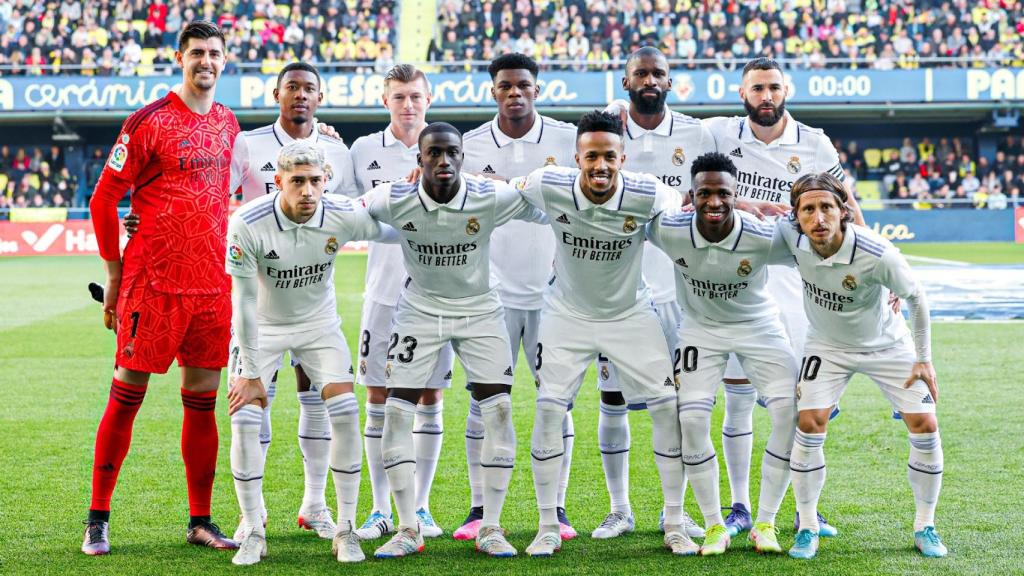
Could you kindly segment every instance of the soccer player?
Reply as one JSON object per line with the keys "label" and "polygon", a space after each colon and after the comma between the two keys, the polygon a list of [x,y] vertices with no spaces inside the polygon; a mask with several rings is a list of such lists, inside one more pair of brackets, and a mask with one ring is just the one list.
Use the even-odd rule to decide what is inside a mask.
{"label": "soccer player", "polygon": [[[534,60],[522,54],[510,53],[494,58],[488,68],[492,81],[492,95],[499,109],[494,119],[465,134],[465,171],[504,180],[525,176],[544,165],[572,166],[575,146],[575,126],[542,116],[535,111],[534,104],[539,94],[537,79],[539,68]],[[553,238],[546,226],[514,219],[496,230],[491,239],[492,269],[499,282],[498,289],[504,306],[514,371],[521,345],[529,360],[535,357],[540,311],[543,305],[543,292],[551,275],[555,247]],[[471,494],[471,509],[462,526],[452,534],[456,539],[467,540],[475,538],[483,516],[482,470],[480,463],[483,429],[479,404],[471,398],[465,435]],[[557,511],[562,539],[571,539],[577,535],[564,510],[575,431],[571,412],[567,412],[563,425],[564,460],[559,483]],[[536,381],[534,366],[530,361],[529,366]]]}
{"label": "soccer player", "polygon": [[[947,551],[934,528],[934,512],[942,484],[943,455],[935,410],[938,394],[936,375],[931,360],[929,315],[924,293],[903,257],[891,243],[868,228],[853,224],[847,187],[830,173],[805,175],[795,182],[790,196],[793,210],[789,225],[780,222],[778,230],[795,259],[803,284],[803,303],[810,325],[797,387],[798,424],[791,459],[793,488],[800,524],[790,556],[809,560],[816,555],[820,533],[815,509],[827,474],[823,448],[830,413],[855,372],[872,378],[908,427],[910,446],[908,476],[915,502],[914,539],[916,547],[927,557],[944,557]],[[890,292],[907,301],[912,329],[887,302]]]}
{"label": "soccer player", "polygon": [[[366,416],[364,440],[373,500],[372,511],[357,532],[362,539],[374,539],[394,532],[390,488],[382,459],[381,442],[387,397],[385,368],[392,329],[392,320],[407,273],[400,247],[372,242],[368,251],[365,300],[362,314],[357,382],[367,387]],[[417,167],[418,137],[426,125],[425,116],[431,100],[430,85],[424,74],[411,65],[399,63],[385,74],[383,102],[390,115],[390,123],[384,130],[356,139],[351,149],[354,180],[359,194],[364,194],[384,182],[403,181]],[[444,346],[433,374],[428,375],[416,406],[414,429],[416,454],[416,509],[423,537],[437,537],[443,533],[430,514],[429,497],[443,441],[442,390],[451,386],[453,359],[451,346]]]}
{"label": "soccer player", "polygon": [[[243,205],[280,190],[276,183],[278,154],[288,144],[301,140],[317,146],[325,156],[327,171],[324,192],[351,194],[354,190],[349,149],[341,140],[321,133],[314,116],[323,98],[320,74],[314,66],[300,61],[286,64],[279,74],[274,92],[281,113],[275,123],[250,131],[241,132],[236,139],[233,154],[231,191],[241,188]],[[322,538],[334,538],[335,526],[324,497],[327,480],[331,429],[324,403],[302,368],[294,359],[299,407],[298,441],[303,457],[305,483],[303,501],[298,513],[298,526],[314,531]],[[276,394],[276,373],[267,380],[267,407],[261,411],[262,420],[260,439],[264,457],[271,441],[271,407]],[[235,539],[240,538],[246,527],[240,523]],[[333,287],[333,275],[328,275],[325,281]]]}
{"label": "soccer player", "polygon": [[[679,401],[683,462],[706,523],[707,535],[699,550],[702,555],[722,554],[731,543],[721,513],[719,494],[719,467],[710,435],[712,410],[729,355],[734,353],[750,377],[771,416],[772,428],[762,462],[761,492],[757,521],[749,536],[759,552],[781,553],[774,520],[789,483],[789,455],[794,435],[796,411],[793,381],[797,366],[778,311],[766,288],[768,263],[792,261],[782,242],[773,243],[774,227],[747,213],[735,210],[737,170],[727,155],[715,152],[699,156],[691,165],[693,185],[691,195],[694,212],[663,213],[648,226],[648,239],[674,260],[679,301],[685,310],[686,320],[679,328],[675,370],[680,376]],[[691,542],[687,546],[690,553],[697,553],[698,547]]]}
{"label": "soccer player", "polygon": [[629,402],[645,402],[652,419],[655,459],[661,478],[666,508],[665,545],[675,551],[676,544],[687,537],[682,533],[682,467],[674,380],[666,341],[641,276],[644,226],[662,211],[681,205],[680,194],[654,177],[619,170],[626,158],[623,152],[624,128],[618,116],[594,111],[583,116],[578,125],[576,169],[548,166],[517,182],[528,202],[547,213],[556,242],[553,278],[549,286],[541,316],[536,358],[539,388],[531,447],[535,488],[540,515],[539,532],[526,551],[530,556],[549,556],[561,548],[557,509],[557,493],[563,455],[562,424],[567,408],[579,390],[587,366],[603,351],[627,378],[622,378],[622,393]]}
{"label": "soccer player", "polygon": [[388,393],[382,443],[384,463],[398,513],[399,526],[393,538],[374,553],[379,558],[403,557],[424,550],[415,508],[415,452],[413,433],[416,403],[436,366],[441,348],[451,343],[465,370],[472,394],[480,408],[484,431],[481,462],[484,472],[483,518],[476,539],[476,549],[493,557],[516,556],[517,550],[508,543],[500,526],[500,518],[515,459],[515,433],[512,423],[511,386],[513,382],[510,347],[498,291],[490,284],[489,249],[491,231],[514,217],[543,222],[543,214],[529,205],[511,185],[489,179],[462,175],[463,143],[461,134],[448,123],[433,123],[420,131],[417,161],[422,173],[416,182],[387,183],[372,190],[365,198],[369,214],[399,230],[405,267],[409,274],[394,315],[385,371]]}
{"label": "soccer player", "polygon": [[[836,150],[824,132],[799,123],[785,109],[788,87],[779,64],[771,58],[759,57],[744,65],[739,93],[746,112],[745,116],[711,118],[706,122],[716,142],[717,151],[728,155],[738,169],[737,196],[747,210],[755,210],[763,216],[779,216],[789,211],[788,194],[793,182],[802,174],[828,172],[842,180],[843,172]],[[722,438],[732,502],[730,514],[725,519],[731,537],[752,527],[749,498],[749,479],[752,445],[752,415],[757,393],[734,356],[730,361],[724,376],[726,402]],[[769,270],[768,291],[780,305],[783,322],[796,356],[800,356],[807,329],[807,319],[800,305],[800,277],[790,266],[772,266]],[[837,530],[820,518],[823,536],[834,536]]]}
{"label": "soccer player", "polygon": [[[652,47],[644,47],[632,53],[628,58],[622,84],[629,94],[629,104],[626,110],[624,148],[630,170],[654,175],[683,195],[690,191],[690,165],[699,154],[716,149],[713,138],[700,121],[669,109],[665,103],[672,86],[668,62],[660,51]],[[611,501],[611,511],[592,534],[593,538],[611,538],[634,530],[634,519],[629,500],[629,450],[631,442],[626,402],[620,390],[620,375],[613,365],[601,356],[598,382],[601,400],[598,424],[598,438],[605,478]],[[677,299],[672,261],[661,250],[648,246],[643,251],[643,276],[651,292],[652,301],[671,353],[675,352],[677,328],[683,318]],[[704,531],[683,511],[683,525],[688,537],[704,537]],[[683,489],[685,494],[686,479],[684,474]]]}
{"label": "soccer player", "polygon": [[337,497],[338,531],[333,535],[333,552],[340,563],[364,560],[354,528],[362,459],[359,435],[359,409],[353,390],[351,358],[336,310],[333,263],[341,246],[349,240],[378,240],[384,231],[360,206],[343,197],[323,195],[329,180],[329,168],[322,149],[312,142],[297,139],[282,148],[276,160],[275,193],[259,197],[231,216],[226,268],[233,278],[233,326],[239,349],[234,383],[229,394],[232,429],[231,459],[236,491],[244,519],[239,549],[232,561],[236,565],[256,564],[267,552],[263,515],[262,480],[266,460],[260,445],[260,428],[270,399],[262,383],[271,379],[285,350],[298,359],[311,380],[311,391],[321,396],[330,422],[329,451]]}
{"label": "soccer player", "polygon": [[[144,398],[151,373],[164,373],[176,356],[181,367],[181,394],[184,410],[181,443],[187,481],[190,515],[187,542],[219,549],[237,548],[210,519],[210,505],[218,448],[215,408],[221,369],[226,365],[230,335],[230,281],[224,271],[231,151],[239,126],[231,110],[214,101],[215,87],[226,60],[223,32],[210,22],[194,21],[182,28],[175,58],[183,73],[181,87],[131,115],[124,123],[93,195],[91,213],[107,277],[103,307],[106,320],[117,332],[117,351],[110,397],[97,431],[92,482],[92,496],[82,549],[88,555],[108,554],[110,503],[120,469],[129,448],[134,420]],[[143,218],[139,231],[120,254],[117,203],[130,188],[133,210]]]}

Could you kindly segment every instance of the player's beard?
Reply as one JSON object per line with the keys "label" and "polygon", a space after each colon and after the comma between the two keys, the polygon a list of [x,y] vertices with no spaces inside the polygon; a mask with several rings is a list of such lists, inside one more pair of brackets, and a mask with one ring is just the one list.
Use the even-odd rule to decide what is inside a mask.
{"label": "player's beard", "polygon": [[[196,69],[193,73],[192,80],[193,78],[193,85],[198,88],[204,90],[208,90],[212,89],[216,86],[217,74],[213,67],[207,70]],[[209,72],[209,76],[199,76],[203,72]]]}
{"label": "player's beard", "polygon": [[759,108],[752,105],[746,100],[744,100],[744,107],[750,120],[755,123],[762,126],[769,127],[776,125],[782,118],[785,112],[785,103],[784,101],[777,105],[773,105],[773,110],[771,114],[765,115]]}
{"label": "player's beard", "polygon": [[636,108],[637,112],[644,115],[652,115],[660,113],[664,108],[668,96],[668,92],[664,90],[658,90],[658,97],[652,100],[644,97],[642,94],[643,90],[629,90],[628,93],[630,100]]}

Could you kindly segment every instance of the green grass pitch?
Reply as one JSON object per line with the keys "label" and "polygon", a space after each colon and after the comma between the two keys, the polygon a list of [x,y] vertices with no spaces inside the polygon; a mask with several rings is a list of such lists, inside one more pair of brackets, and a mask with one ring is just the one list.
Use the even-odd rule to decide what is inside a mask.
{"label": "green grass pitch", "polygon": [[[630,574],[698,571],[709,574],[1018,574],[1024,564],[1024,533],[1020,529],[1024,420],[1020,416],[1020,343],[1024,338],[1024,323],[938,323],[933,327],[935,359],[940,381],[940,421],[947,466],[937,525],[951,552],[947,559],[925,560],[912,549],[913,500],[905,475],[908,446],[904,425],[890,419],[889,407],[873,384],[858,376],[844,396],[842,416],[831,425],[826,450],[829,472],[821,508],[840,530],[840,538],[824,541],[818,559],[809,563],[757,555],[742,537],[723,558],[675,558],[662,549],[657,523],[661,495],[650,449],[650,423],[645,413],[632,413],[631,497],[637,519],[637,533],[601,543],[587,537],[609,507],[596,442],[597,398],[591,374],[576,404],[576,443],[568,506],[569,514],[581,535],[552,559],[489,560],[449,537],[427,541],[426,554],[405,560],[338,567],[330,556],[329,543],[295,527],[302,491],[301,458],[295,438],[297,411],[292,374],[283,373],[273,414],[274,438],[266,471],[265,490],[269,511],[269,556],[262,564],[243,570],[230,565],[231,555],[184,544],[187,504],[179,444],[181,415],[177,370],[154,378],[136,424],[134,442],[114,498],[111,556],[90,559],[79,552],[87,506],[94,435],[109,390],[114,336],[102,328],[99,307],[87,298],[86,282],[103,278],[98,258],[0,258],[0,290],[5,306],[0,322],[0,574],[303,574],[332,572],[350,574]],[[431,505],[435,517],[450,534],[469,507],[463,434],[467,403],[463,377],[457,370],[454,387],[445,397],[445,441]],[[529,443],[535,393],[524,362],[519,364],[513,396],[518,437],[518,461],[503,519],[512,543],[522,551],[534,535],[537,517],[530,470]],[[337,265],[338,302],[350,347],[356,343],[365,256],[343,255]],[[214,517],[230,535],[239,512],[229,470],[229,427],[225,397],[218,404],[221,439],[220,465],[214,493]],[[767,413],[755,411],[755,469],[750,488],[756,506],[760,456],[768,430]],[[784,548],[792,544],[793,500],[789,494],[778,519]],[[361,521],[370,507],[370,489],[364,473],[359,515]],[[1019,247],[1006,247],[1008,261],[1021,261]],[[691,494],[687,496],[687,510],[700,518]],[[728,487],[722,470],[722,499],[727,505]],[[368,556],[382,540],[363,544]],[[714,430],[720,430],[721,408],[715,412]],[[943,249],[938,256],[959,259]]]}

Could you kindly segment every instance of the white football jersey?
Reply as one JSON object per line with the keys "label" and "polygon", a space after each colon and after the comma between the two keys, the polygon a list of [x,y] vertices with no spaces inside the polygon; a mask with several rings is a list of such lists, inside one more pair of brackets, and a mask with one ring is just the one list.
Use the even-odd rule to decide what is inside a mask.
{"label": "white football jersey", "polygon": [[[418,145],[407,147],[395,137],[390,124],[384,130],[356,139],[351,148],[353,176],[358,195],[363,195],[383,183],[404,181],[417,166]],[[377,303],[392,307],[397,304],[403,283],[407,276],[400,247],[392,244],[370,243],[368,250],[365,284],[365,297]]]}
{"label": "white football jersey", "polygon": [[[574,166],[576,126],[536,114],[532,128],[523,137],[515,139],[508,137],[499,129],[498,117],[463,135],[465,158],[463,169],[468,172],[501,177],[507,180],[517,177],[524,177],[534,170],[547,165]],[[536,310],[542,307],[544,290],[551,275],[555,246],[551,235],[544,225],[520,221],[512,221],[494,231],[491,240],[492,269],[499,283],[498,288],[504,307],[522,310]]]}
{"label": "white football jersey", "polygon": [[360,203],[335,195],[324,195],[311,219],[301,225],[287,218],[281,210],[278,192],[258,198],[236,211],[229,221],[226,270],[230,275],[241,277],[258,277],[259,287],[257,314],[261,335],[272,335],[319,329],[339,322],[333,281],[334,261],[337,253],[346,242],[354,240],[374,240],[382,237],[383,227],[370,217]]}
{"label": "white football jersey", "polygon": [[829,139],[822,130],[811,128],[798,122],[786,111],[784,119],[786,125],[782,136],[768,145],[756,138],[750,128],[750,121],[746,116],[709,118],[705,122],[715,140],[718,151],[729,156],[739,171],[737,182],[737,196],[748,200],[789,205],[791,188],[796,179],[805,174],[827,172],[843,181],[844,176],[837,152]]}
{"label": "white football jersey", "polygon": [[498,294],[491,281],[489,252],[490,238],[494,229],[513,218],[544,222],[543,213],[529,205],[514,187],[506,183],[470,175],[463,175],[458,192],[447,204],[438,204],[426,194],[420,183],[385,183],[375,188],[364,198],[368,212],[373,218],[393,226],[401,237],[400,244],[408,277],[401,297],[421,312],[441,316],[472,316],[491,312],[502,306]]}
{"label": "white football jersey", "polygon": [[778,308],[766,289],[767,277],[767,264],[792,263],[792,256],[781,238],[773,241],[775,227],[745,212],[734,211],[734,228],[721,242],[711,243],[702,236],[698,228],[695,213],[665,212],[648,225],[647,236],[650,241],[666,253],[674,262],[678,300],[688,319],[715,327],[722,325],[756,322],[778,317]]}
{"label": "white football jersey", "polygon": [[602,205],[593,204],[583,194],[579,185],[579,169],[545,167],[516,182],[526,200],[547,214],[556,245],[554,272],[545,295],[547,305],[571,315],[588,320],[615,320],[630,314],[640,306],[650,306],[650,294],[643,282],[641,269],[645,227],[657,214],[682,204],[677,191],[665,185],[654,176],[626,171],[619,171],[615,194]]}
{"label": "white football jersey", "polygon": [[[715,142],[707,128],[697,119],[667,109],[663,120],[654,130],[647,130],[636,124],[630,115],[627,120],[625,144],[626,166],[629,170],[654,175],[684,196],[689,192],[691,185],[690,168],[694,159],[702,154],[715,151]],[[675,300],[676,292],[672,261],[660,251],[649,247],[644,249],[643,262],[643,272],[644,278],[651,291],[652,300],[658,304]]]}
{"label": "white football jersey", "polygon": [[[230,190],[235,191],[241,186],[243,204],[278,191],[273,179],[277,171],[277,157],[283,147],[296,141],[286,133],[279,120],[273,124],[249,131],[242,131],[237,135],[233,149]],[[317,146],[321,149],[330,168],[325,192],[355,196],[350,154],[349,149],[341,140],[321,134],[315,122],[311,136],[301,141]]]}
{"label": "white football jersey", "polygon": [[892,310],[888,302],[890,291],[903,299],[919,292],[919,286],[903,256],[890,242],[871,230],[851,223],[847,224],[842,245],[836,254],[824,260],[811,248],[808,238],[783,219],[777,228],[795,259],[802,279],[804,294],[803,302],[810,326],[807,340],[850,352],[869,352],[894,346],[909,333],[903,317]]}

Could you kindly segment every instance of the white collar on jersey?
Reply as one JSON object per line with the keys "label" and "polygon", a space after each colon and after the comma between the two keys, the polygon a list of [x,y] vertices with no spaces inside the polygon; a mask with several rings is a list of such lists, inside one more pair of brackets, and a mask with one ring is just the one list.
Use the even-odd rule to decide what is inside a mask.
{"label": "white collar on jersey", "polygon": [[515,141],[524,141],[535,144],[540,143],[543,133],[544,123],[542,118],[535,110],[534,115],[534,123],[528,132],[522,138],[512,138],[507,135],[500,129],[498,121],[498,115],[495,116],[491,123],[491,133],[496,145],[501,148]]}
{"label": "white collar on jersey", "polygon": [[692,218],[690,228],[691,240],[695,249],[703,249],[714,246],[729,251],[735,251],[738,246],[743,229],[743,218],[734,209],[733,214],[734,223],[733,228],[727,236],[719,242],[711,242],[703,237],[698,228],[698,221],[699,217],[696,215]]}
{"label": "white collar on jersey", "polygon": [[441,204],[435,201],[428,195],[423,187],[422,178],[420,180],[417,188],[419,197],[422,205],[427,212],[431,212],[437,210],[443,206],[453,210],[457,210],[461,211],[465,205],[467,197],[466,183],[465,178],[460,175],[459,189],[451,200],[445,204]]}
{"label": "white collar on jersey", "polygon": [[816,265],[823,266],[833,266],[837,263],[841,264],[852,265],[856,250],[856,239],[855,226],[851,223],[847,223],[842,244],[837,252],[828,258],[821,258],[813,249],[808,238],[803,233],[799,234],[797,241],[797,247],[804,251],[818,256],[819,260]]}
{"label": "white collar on jersey", "polygon": [[397,144],[406,149],[418,150],[418,144],[411,147],[406,147],[404,143],[397,139],[392,129],[392,124],[389,123],[383,132],[383,146],[387,148]]}
{"label": "white collar on jersey", "polygon": [[667,137],[672,135],[674,127],[674,120],[671,110],[666,106],[664,111],[665,115],[661,123],[652,130],[648,130],[642,127],[634,121],[631,115],[627,114],[626,132],[629,139],[637,139],[649,133]]}
{"label": "white collar on jersey", "polygon": [[786,123],[783,134],[773,142],[766,144],[757,139],[749,125],[749,118],[745,117],[741,119],[738,136],[741,141],[747,143],[751,143],[758,142],[767,147],[773,147],[781,145],[792,145],[799,144],[801,140],[801,130],[799,125],[791,115],[786,111],[783,119]]}
{"label": "white collar on jersey", "polygon": [[[298,141],[290,136],[284,129],[279,117],[272,126],[273,133],[278,142],[282,147],[291,143]],[[307,142],[314,144],[318,142],[319,129],[315,120],[313,123],[311,135],[307,138],[299,140]]]}
{"label": "white collar on jersey", "polygon": [[281,193],[278,191],[278,196],[274,201],[274,214],[279,230],[284,231],[298,228],[311,227],[322,228],[324,222],[325,214],[324,206],[322,200],[318,202],[316,210],[312,217],[304,223],[297,223],[288,218],[283,212],[281,208]]}
{"label": "white collar on jersey", "polygon": [[616,192],[605,202],[601,204],[596,204],[590,201],[582,192],[580,183],[581,179],[578,173],[573,183],[573,198],[578,211],[596,208],[601,208],[611,211],[615,211],[620,210],[624,194],[623,193],[625,184],[621,171],[617,176]]}

